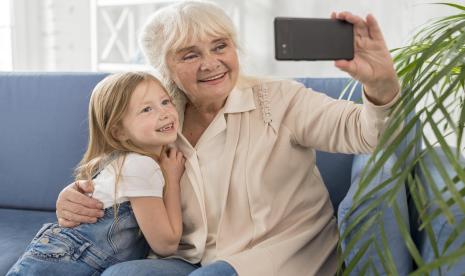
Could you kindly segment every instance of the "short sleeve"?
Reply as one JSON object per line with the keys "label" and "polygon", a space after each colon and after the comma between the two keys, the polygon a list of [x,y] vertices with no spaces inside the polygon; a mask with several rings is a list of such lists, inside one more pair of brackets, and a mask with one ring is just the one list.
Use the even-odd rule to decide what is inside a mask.
{"label": "short sleeve", "polygon": [[150,196],[158,197],[163,197],[164,178],[160,167],[152,158],[133,153],[127,155],[121,170],[121,177],[117,187],[118,197],[152,197]]}

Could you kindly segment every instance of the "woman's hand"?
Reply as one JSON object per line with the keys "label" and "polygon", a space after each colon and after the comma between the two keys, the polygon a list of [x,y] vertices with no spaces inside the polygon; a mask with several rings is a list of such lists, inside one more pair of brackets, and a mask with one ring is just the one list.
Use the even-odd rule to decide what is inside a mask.
{"label": "woman's hand", "polygon": [[166,172],[167,182],[172,183],[179,183],[185,168],[185,159],[183,156],[182,152],[174,148],[170,148],[162,153],[161,156],[160,164]]}
{"label": "woman's hand", "polygon": [[338,19],[348,21],[354,25],[354,59],[350,60],[339,60],[335,61],[335,66],[348,73],[355,79],[361,82],[364,85],[366,97],[376,105],[383,105],[390,102],[400,91],[400,87],[391,56],[384,39],[382,33],[376,20],[370,13],[365,20],[348,12],[336,13],[332,12],[331,19]]}
{"label": "woman's hand", "polygon": [[56,213],[59,225],[65,227],[75,227],[82,223],[95,223],[99,217],[103,217],[103,204],[99,201],[90,197],[85,194],[93,192],[93,185],[88,181],[77,181],[64,188],[59,195],[56,204]]}

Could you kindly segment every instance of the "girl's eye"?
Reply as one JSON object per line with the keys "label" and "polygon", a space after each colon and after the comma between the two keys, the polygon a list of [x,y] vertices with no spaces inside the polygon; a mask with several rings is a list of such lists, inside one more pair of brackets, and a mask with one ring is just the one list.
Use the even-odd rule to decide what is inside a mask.
{"label": "girl's eye", "polygon": [[171,100],[167,99],[165,99],[162,101],[162,105],[169,105],[171,102]]}
{"label": "girl's eye", "polygon": [[148,106],[144,108],[143,108],[141,112],[142,113],[148,112],[152,110],[153,109],[149,106]]}

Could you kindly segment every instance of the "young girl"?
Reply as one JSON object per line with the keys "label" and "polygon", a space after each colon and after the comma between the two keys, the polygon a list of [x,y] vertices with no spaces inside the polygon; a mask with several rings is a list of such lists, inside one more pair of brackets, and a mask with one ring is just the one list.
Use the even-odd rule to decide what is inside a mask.
{"label": "young girl", "polygon": [[97,85],[92,93],[89,106],[89,142],[87,150],[76,171],[76,180],[93,179],[94,189],[93,196],[103,202],[105,208],[103,217],[93,224],[85,224],[72,228],[64,228],[52,223],[45,224],[36,235],[22,256],[10,270],[7,275],[98,275],[106,268],[116,263],[145,257],[148,252],[148,245],[158,256],[167,256],[173,254],[177,249],[182,230],[179,181],[184,170],[184,159],[181,153],[175,149],[166,150],[165,146],[176,141],[178,125],[178,115],[169,97],[159,81],[147,73],[136,72],[116,74],[108,76]]}

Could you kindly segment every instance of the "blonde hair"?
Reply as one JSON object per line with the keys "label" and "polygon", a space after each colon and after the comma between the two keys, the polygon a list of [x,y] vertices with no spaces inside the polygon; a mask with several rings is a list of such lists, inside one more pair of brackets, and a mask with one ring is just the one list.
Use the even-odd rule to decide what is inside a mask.
{"label": "blonde hair", "polygon": [[[75,170],[75,174],[76,180],[88,180],[92,179],[94,175],[100,171],[107,161],[111,161],[115,154],[122,158],[118,160],[118,167],[121,168],[125,155],[129,152],[134,152],[152,157],[157,162],[159,157],[144,151],[140,148],[129,141],[121,141],[112,135],[115,128],[121,127],[123,118],[127,110],[131,96],[138,85],[143,82],[148,81],[153,81],[163,87],[159,80],[150,74],[142,72],[129,72],[109,75],[97,84],[92,93],[90,100],[88,112],[89,130],[88,147],[82,159]],[[119,171],[116,178],[116,183],[118,183],[119,177]]]}
{"label": "blonde hair", "polygon": [[183,95],[179,90],[170,77],[169,70],[167,66],[167,59],[170,54],[188,45],[194,41],[202,40],[209,36],[230,38],[236,47],[238,47],[236,31],[233,23],[223,9],[213,3],[205,1],[183,1],[165,7],[157,11],[149,18],[141,32],[139,40],[140,46],[148,62],[159,72],[161,80],[167,89],[169,94],[176,100]]}

